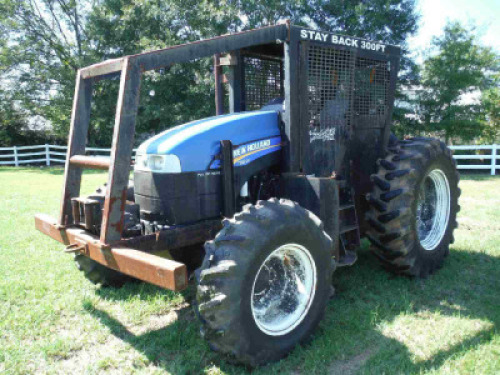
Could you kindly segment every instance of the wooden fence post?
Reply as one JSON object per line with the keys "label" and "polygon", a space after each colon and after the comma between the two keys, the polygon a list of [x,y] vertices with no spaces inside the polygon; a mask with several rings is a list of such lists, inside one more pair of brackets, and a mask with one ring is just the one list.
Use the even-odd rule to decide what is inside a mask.
{"label": "wooden fence post", "polygon": [[494,176],[496,172],[496,163],[497,149],[497,145],[495,144],[492,145],[491,158],[491,175]]}
{"label": "wooden fence post", "polygon": [[14,161],[15,167],[18,167],[19,166],[18,153],[17,146],[14,146],[13,151],[14,149]]}

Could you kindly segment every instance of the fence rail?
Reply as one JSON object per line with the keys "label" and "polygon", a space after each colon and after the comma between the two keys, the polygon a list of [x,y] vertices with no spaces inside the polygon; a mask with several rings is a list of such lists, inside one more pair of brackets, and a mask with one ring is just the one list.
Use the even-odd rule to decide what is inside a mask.
{"label": "fence rail", "polygon": [[[450,149],[454,151],[453,157],[457,162],[457,168],[465,170],[490,170],[490,175],[495,175],[496,170],[500,170],[500,164],[497,159],[500,159],[500,155],[498,155],[498,150],[500,150],[500,145],[495,144],[491,145],[462,145],[450,146]],[[480,164],[471,164],[467,163],[463,164],[460,163],[461,160],[479,160],[484,162]],[[490,151],[491,153],[477,154],[477,151],[484,152]],[[463,155],[462,152],[466,152]]]}
{"label": "fence rail", "polygon": [[[47,144],[43,145],[25,146],[0,147],[0,165],[9,165],[18,166],[28,164],[43,164],[49,166],[55,163],[58,164],[65,163],[67,146],[52,145]],[[492,144],[494,145],[459,145],[450,147],[455,153],[453,157],[457,162],[457,168],[463,170],[490,170],[490,175],[495,175],[496,170],[500,170],[500,156],[498,152],[500,145]],[[85,149],[87,154],[98,156],[109,156],[111,150],[107,148],[100,148],[90,147]],[[483,162],[479,164],[460,163],[464,160],[477,160]],[[483,154],[478,154],[477,151],[482,152],[491,152]],[[136,150],[134,148],[134,159]]]}
{"label": "fence rail", "polygon": [[[27,164],[43,164],[47,166],[64,164],[66,159],[67,146],[53,145],[46,144],[44,145],[24,146],[0,147],[0,166],[3,165],[19,166]],[[110,156],[111,149],[90,147],[86,149],[86,154],[96,156]],[[135,158],[135,148],[134,150],[133,159]]]}

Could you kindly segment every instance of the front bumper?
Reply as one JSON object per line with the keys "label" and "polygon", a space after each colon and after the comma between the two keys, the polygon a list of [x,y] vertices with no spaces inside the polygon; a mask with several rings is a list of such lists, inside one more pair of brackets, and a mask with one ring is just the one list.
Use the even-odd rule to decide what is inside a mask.
{"label": "front bumper", "polygon": [[[173,291],[179,291],[185,289],[188,284],[188,275],[186,266],[181,263],[154,255],[150,253],[125,246],[128,242],[124,241],[113,245],[103,244],[98,237],[82,229],[75,227],[65,227],[60,225],[50,216],[38,213],[35,217],[35,227],[41,232],[66,245],[67,251],[80,253],[107,267],[139,279]],[[155,238],[146,238],[150,243],[154,243]]]}

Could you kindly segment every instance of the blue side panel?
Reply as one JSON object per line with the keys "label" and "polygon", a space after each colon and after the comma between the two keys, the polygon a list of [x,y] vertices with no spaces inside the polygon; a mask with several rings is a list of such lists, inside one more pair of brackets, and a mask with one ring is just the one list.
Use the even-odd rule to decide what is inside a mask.
{"label": "blue side panel", "polygon": [[[172,154],[178,156],[180,160],[182,172],[202,171],[207,169],[215,156],[220,153],[220,140],[229,140],[237,146],[234,152],[235,166],[244,165],[257,158],[271,152],[278,151],[281,147],[281,140],[278,122],[278,114],[274,111],[254,111],[213,117],[181,125],[163,132],[152,138],[141,145],[138,150],[139,153],[156,154]],[[212,168],[217,167],[213,163]]]}

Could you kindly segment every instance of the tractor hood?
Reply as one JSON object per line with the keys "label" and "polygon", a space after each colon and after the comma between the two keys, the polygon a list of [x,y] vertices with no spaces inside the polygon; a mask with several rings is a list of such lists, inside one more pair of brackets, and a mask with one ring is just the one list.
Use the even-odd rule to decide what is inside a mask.
{"label": "tractor hood", "polygon": [[164,172],[184,172],[205,171],[219,166],[219,161],[214,158],[220,153],[220,140],[230,140],[234,146],[235,166],[246,164],[257,156],[259,157],[267,153],[276,151],[281,148],[281,140],[279,126],[278,115],[277,111],[252,111],[213,117],[192,122],[169,129],[157,135],[141,144],[137,151],[137,156],[142,160],[149,155],[164,155],[175,160],[176,165],[180,164],[180,169]]}

